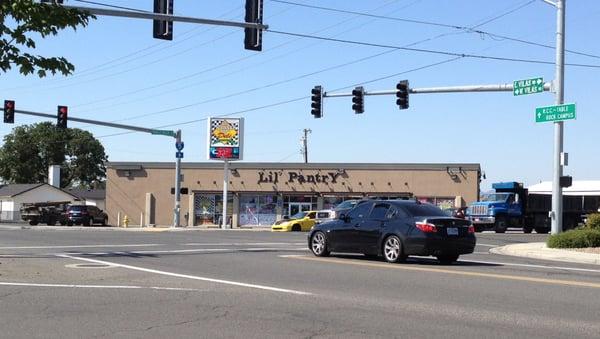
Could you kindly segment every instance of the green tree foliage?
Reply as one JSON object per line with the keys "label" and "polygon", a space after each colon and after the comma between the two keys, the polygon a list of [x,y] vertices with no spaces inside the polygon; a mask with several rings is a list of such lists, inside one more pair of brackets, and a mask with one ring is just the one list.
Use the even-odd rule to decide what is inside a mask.
{"label": "green tree foliage", "polygon": [[0,149],[0,178],[9,183],[31,183],[48,182],[48,165],[61,165],[61,187],[81,187],[92,188],[100,186],[105,177],[106,169],[105,164],[108,159],[103,146],[91,133],[78,129],[59,129],[49,122],[15,127],[12,132],[4,137],[4,144]]}
{"label": "green tree foliage", "polygon": [[53,74],[59,72],[66,76],[73,72],[74,67],[65,57],[47,57],[31,54],[36,47],[36,44],[32,36],[44,38],[51,35],[57,35],[60,30],[70,27],[75,30],[79,25],[85,27],[94,16],[74,9],[68,9],[58,5],[36,3],[32,0],[0,0],[0,69],[5,73],[15,65],[23,75],[35,73],[40,77],[46,76],[48,71]]}
{"label": "green tree foliage", "polygon": [[586,225],[587,228],[600,230],[600,213],[595,213],[588,215]]}

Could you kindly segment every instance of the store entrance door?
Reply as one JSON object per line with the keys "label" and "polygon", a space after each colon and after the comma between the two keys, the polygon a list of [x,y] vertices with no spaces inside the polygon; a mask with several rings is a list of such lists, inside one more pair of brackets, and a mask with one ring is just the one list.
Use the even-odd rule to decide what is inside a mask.
{"label": "store entrance door", "polygon": [[289,206],[289,215],[290,217],[300,212],[307,211],[311,210],[312,206],[311,203],[290,203]]}

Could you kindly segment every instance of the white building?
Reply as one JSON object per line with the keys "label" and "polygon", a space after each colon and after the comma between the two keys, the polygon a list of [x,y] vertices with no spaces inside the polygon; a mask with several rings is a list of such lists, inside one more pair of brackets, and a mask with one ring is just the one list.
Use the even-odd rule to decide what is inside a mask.
{"label": "white building", "polygon": [[45,183],[39,184],[12,184],[0,186],[0,221],[7,222],[11,222],[20,221],[20,208],[25,203],[52,202],[74,202],[82,200],[78,196],[58,188]]}

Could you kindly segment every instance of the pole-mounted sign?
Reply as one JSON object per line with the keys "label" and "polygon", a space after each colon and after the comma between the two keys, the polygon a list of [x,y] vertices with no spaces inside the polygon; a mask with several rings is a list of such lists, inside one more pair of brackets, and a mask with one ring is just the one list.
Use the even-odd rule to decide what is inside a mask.
{"label": "pole-mounted sign", "polygon": [[243,118],[209,118],[208,123],[207,142],[208,148],[207,152],[208,156],[208,160],[225,160],[230,161],[243,159]]}

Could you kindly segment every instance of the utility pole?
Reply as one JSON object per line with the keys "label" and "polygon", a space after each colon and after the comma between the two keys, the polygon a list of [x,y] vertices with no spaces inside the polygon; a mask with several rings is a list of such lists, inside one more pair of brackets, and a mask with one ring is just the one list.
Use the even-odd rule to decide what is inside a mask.
{"label": "utility pole", "polygon": [[[562,188],[560,185],[560,178],[563,174],[563,167],[566,161],[566,157],[563,152],[564,126],[564,121],[554,121],[554,165],[552,191],[551,234],[557,234],[562,232],[563,228],[563,209]],[[557,22],[556,45],[556,72],[554,81],[556,105],[562,105],[564,102],[564,67],[565,45],[565,18],[566,0],[556,0],[556,3],[544,1],[553,5],[557,8]]]}
{"label": "utility pole", "polygon": [[181,159],[184,154],[180,152],[183,148],[183,144],[181,140],[181,130],[177,130],[175,133],[176,144],[176,148],[178,152],[176,152],[175,173],[175,191],[174,214],[174,218],[173,227],[180,227],[180,216],[181,184]]}
{"label": "utility pole", "polygon": [[311,129],[306,129],[306,127],[303,131],[304,135],[301,140],[302,142],[302,151],[304,159],[304,163],[308,163],[308,147],[307,145],[308,133],[312,133]]}

